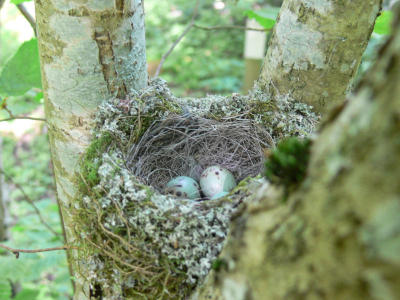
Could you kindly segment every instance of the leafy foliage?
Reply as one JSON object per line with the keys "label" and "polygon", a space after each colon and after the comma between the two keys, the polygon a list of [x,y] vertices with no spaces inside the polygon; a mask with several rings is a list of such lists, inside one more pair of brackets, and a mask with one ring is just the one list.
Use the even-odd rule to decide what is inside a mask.
{"label": "leafy foliage", "polygon": [[298,185],[305,177],[309,159],[311,141],[308,139],[300,139],[293,137],[291,137],[280,142],[276,148],[268,157],[265,166],[265,176],[273,183],[280,184],[284,186],[286,190],[287,190]]}
{"label": "leafy foliage", "polygon": [[[11,240],[2,243],[14,248],[31,249],[43,248],[60,246],[63,242],[62,237],[53,235],[41,222],[33,210],[31,205],[26,202],[21,191],[15,187],[15,183],[19,184],[34,202],[50,226],[61,234],[58,206],[55,201],[54,185],[50,166],[49,147],[46,135],[42,134],[37,136],[26,134],[23,141],[17,143],[14,139],[6,137],[3,141],[3,169],[12,178],[12,182],[7,180],[10,191],[10,199],[9,210],[15,223],[10,229]],[[10,287],[10,281],[14,284],[18,282],[21,286],[21,290],[14,299],[42,299],[46,300],[55,299],[66,299],[66,295],[71,294],[69,275],[65,253],[61,251],[27,254],[21,253],[18,260],[12,255],[0,250],[0,299],[10,299],[7,292]],[[33,136],[34,140],[30,141]]]}
{"label": "leafy foliage", "polygon": [[[178,45],[166,61],[161,74],[162,78],[174,84],[173,89],[178,96],[185,95],[203,95],[207,93],[230,93],[240,91],[244,66],[243,58],[244,30],[225,30],[205,31],[197,28],[193,28]],[[174,1],[145,1],[146,9],[149,13],[146,16],[146,33],[147,53],[150,63],[156,63],[187,26],[192,16],[194,5],[193,1],[176,0]],[[255,1],[246,0],[236,1],[224,1],[225,7],[219,10],[213,6],[215,1],[211,0],[201,1],[198,18],[196,18],[196,24],[202,26],[245,25],[245,18],[243,11],[251,8]]]}
{"label": "leafy foliage", "polygon": [[20,4],[24,2],[29,2],[33,0],[11,0],[10,3],[12,3],[16,5]]}
{"label": "leafy foliage", "polygon": [[41,80],[39,58],[37,40],[32,38],[31,40],[23,43],[13,57],[7,62],[2,71],[0,77],[0,94],[15,96],[24,94],[33,87],[41,88]]}
{"label": "leafy foliage", "polygon": [[388,35],[391,33],[391,25],[393,18],[393,12],[388,10],[384,11],[382,11],[380,15],[376,20],[374,30],[374,32],[379,34]]}
{"label": "leafy foliage", "polygon": [[12,294],[10,282],[9,281],[5,279],[0,277],[0,299],[2,299],[7,300],[11,298],[11,292]]}
{"label": "leafy foliage", "polygon": [[256,12],[252,10],[245,10],[244,13],[249,19],[255,19],[260,25],[266,29],[272,29],[272,28],[275,24],[276,20],[279,10],[279,8],[275,8],[271,7],[263,11],[258,11]]}

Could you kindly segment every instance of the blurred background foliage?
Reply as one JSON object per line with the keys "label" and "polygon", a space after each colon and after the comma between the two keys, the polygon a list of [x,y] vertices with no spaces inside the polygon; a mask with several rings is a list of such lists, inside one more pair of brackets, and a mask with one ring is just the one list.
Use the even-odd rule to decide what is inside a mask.
{"label": "blurred background foliage", "polygon": [[[7,176],[1,190],[8,211],[6,222],[8,229],[8,239],[0,242],[14,248],[31,249],[53,247],[62,245],[61,228],[52,173],[46,127],[44,122],[25,120],[16,120],[9,122],[0,122],[0,157],[3,169]],[[193,27],[167,59],[160,76],[168,81],[177,96],[200,96],[210,93],[226,94],[240,92],[243,80],[244,70],[243,52],[244,46],[244,30],[225,30],[207,31]],[[0,106],[0,120],[10,117],[10,112],[16,116],[27,116],[44,117],[42,96],[38,69],[33,30],[15,5],[21,3],[34,15],[33,2],[21,0],[0,0],[0,38]],[[29,254],[21,254],[18,260],[13,255],[0,249],[0,300],[17,299],[67,299],[71,297],[71,286],[65,254],[61,251]],[[147,53],[150,74],[153,74],[162,56],[188,25],[193,13],[195,1],[179,0],[162,1],[158,0],[145,0]],[[269,5],[280,7],[282,0],[202,0],[195,24],[205,26],[245,25],[246,15],[250,15]],[[358,78],[362,77],[376,58],[377,49],[383,42],[389,30],[390,14],[383,17],[373,35],[364,55]],[[45,226],[29,201],[33,202],[46,222],[57,235]],[[26,72],[29,63],[29,75],[21,74],[21,70]],[[28,47],[28,51],[22,51],[24,47]]]}
{"label": "blurred background foliage", "polygon": [[[222,30],[208,31],[196,28],[192,28],[167,59],[160,76],[170,82],[175,94],[182,96],[193,95],[198,96],[210,93],[224,93],[239,92],[241,87],[244,65],[243,56],[244,30]],[[145,1],[146,15],[146,31],[147,53],[150,69],[155,69],[161,57],[184,30],[192,17],[195,1],[175,0],[173,1]],[[244,11],[267,2],[247,0],[232,1],[201,1],[196,24],[206,26],[235,25],[245,25],[245,19]]]}

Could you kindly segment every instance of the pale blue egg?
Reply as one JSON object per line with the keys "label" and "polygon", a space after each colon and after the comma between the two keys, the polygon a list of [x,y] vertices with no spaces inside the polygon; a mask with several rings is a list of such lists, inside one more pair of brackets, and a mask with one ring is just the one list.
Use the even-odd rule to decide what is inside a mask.
{"label": "pale blue egg", "polygon": [[174,178],[168,182],[165,189],[165,193],[168,194],[173,195],[176,197],[184,199],[196,199],[200,198],[199,184],[192,178],[190,177],[184,176],[180,176],[175,178]]}
{"label": "pale blue egg", "polygon": [[230,171],[226,169],[219,166],[211,166],[204,170],[200,178],[200,186],[205,196],[211,198],[216,195],[222,192],[229,192],[236,186],[236,182],[234,177]]}

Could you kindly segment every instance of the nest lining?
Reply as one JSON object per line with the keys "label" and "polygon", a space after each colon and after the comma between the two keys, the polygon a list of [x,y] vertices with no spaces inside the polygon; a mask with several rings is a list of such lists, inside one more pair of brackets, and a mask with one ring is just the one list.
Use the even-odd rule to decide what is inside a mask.
{"label": "nest lining", "polygon": [[238,182],[249,176],[253,177],[259,174],[263,168],[264,149],[271,148],[274,144],[273,137],[261,126],[256,124],[250,120],[242,118],[224,118],[219,121],[200,117],[173,115],[162,121],[155,121],[144,134],[138,143],[133,145],[128,154],[127,164],[134,174],[143,180],[145,184],[155,187],[158,191],[162,192],[167,182],[177,176],[189,176],[199,181],[201,174],[205,168],[214,165],[222,166],[232,172]]}
{"label": "nest lining", "polygon": [[[203,168],[217,164],[230,169],[238,180],[258,174],[262,168],[263,149],[270,147],[283,136],[294,135],[304,135],[313,131],[317,118],[307,105],[282,101],[276,106],[271,106],[265,95],[261,93],[244,96],[233,95],[229,97],[211,96],[204,99],[179,99],[174,97],[163,81],[157,80],[129,100],[112,99],[103,104],[96,118],[97,126],[95,136],[111,135],[112,141],[105,153],[99,151],[97,161],[99,181],[81,193],[83,201],[78,205],[75,217],[78,231],[82,232],[83,243],[88,245],[89,252],[84,254],[83,261],[90,261],[96,270],[89,279],[92,283],[105,284],[96,275],[101,270],[108,274],[120,290],[115,290],[110,294],[126,296],[126,290],[135,295],[145,294],[159,298],[166,290],[171,299],[183,298],[192,287],[206,276],[220,251],[227,233],[230,217],[247,194],[243,190],[227,199],[198,202],[174,198],[160,193],[168,179],[180,175],[188,175],[197,179]],[[146,272],[137,272],[138,267]],[[264,110],[255,110],[261,106]]]}

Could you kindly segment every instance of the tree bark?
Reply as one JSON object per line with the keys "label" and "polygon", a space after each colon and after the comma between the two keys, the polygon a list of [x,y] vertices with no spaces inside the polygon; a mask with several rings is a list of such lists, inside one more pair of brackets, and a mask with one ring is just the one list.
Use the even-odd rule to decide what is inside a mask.
{"label": "tree bark", "polygon": [[319,112],[326,112],[331,105],[340,103],[344,101],[346,92],[358,68],[361,58],[369,39],[381,5],[381,0],[366,1],[362,0],[348,1],[320,0],[286,0],[282,5],[278,19],[273,31],[261,75],[260,86],[268,93],[279,101],[280,97],[287,98],[287,97],[310,104]]}
{"label": "tree bark", "polygon": [[206,283],[192,299],[228,299],[232,300],[247,299],[372,299],[398,299],[400,295],[400,208],[398,179],[400,175],[400,23],[398,19],[393,36],[383,48],[378,62],[358,88],[356,94],[341,109],[330,114],[313,146],[307,177],[298,190],[290,195],[287,203],[282,203],[282,193],[275,187],[265,187],[254,204],[250,204],[232,223],[230,236],[220,258],[225,267],[211,272]]}
{"label": "tree bark", "polygon": [[[45,103],[46,117],[49,128],[50,143],[55,176],[58,199],[65,227],[67,242],[72,245],[77,239],[74,232],[69,208],[74,206],[74,198],[76,193],[75,176],[78,159],[90,142],[95,112],[102,101],[111,97],[122,98],[147,85],[147,77],[145,51],[143,0],[93,1],[35,0],[38,36]],[[76,290],[74,299],[88,299],[91,292],[84,280],[90,272],[90,266],[76,257],[76,253],[70,253],[70,262],[73,268]]]}

